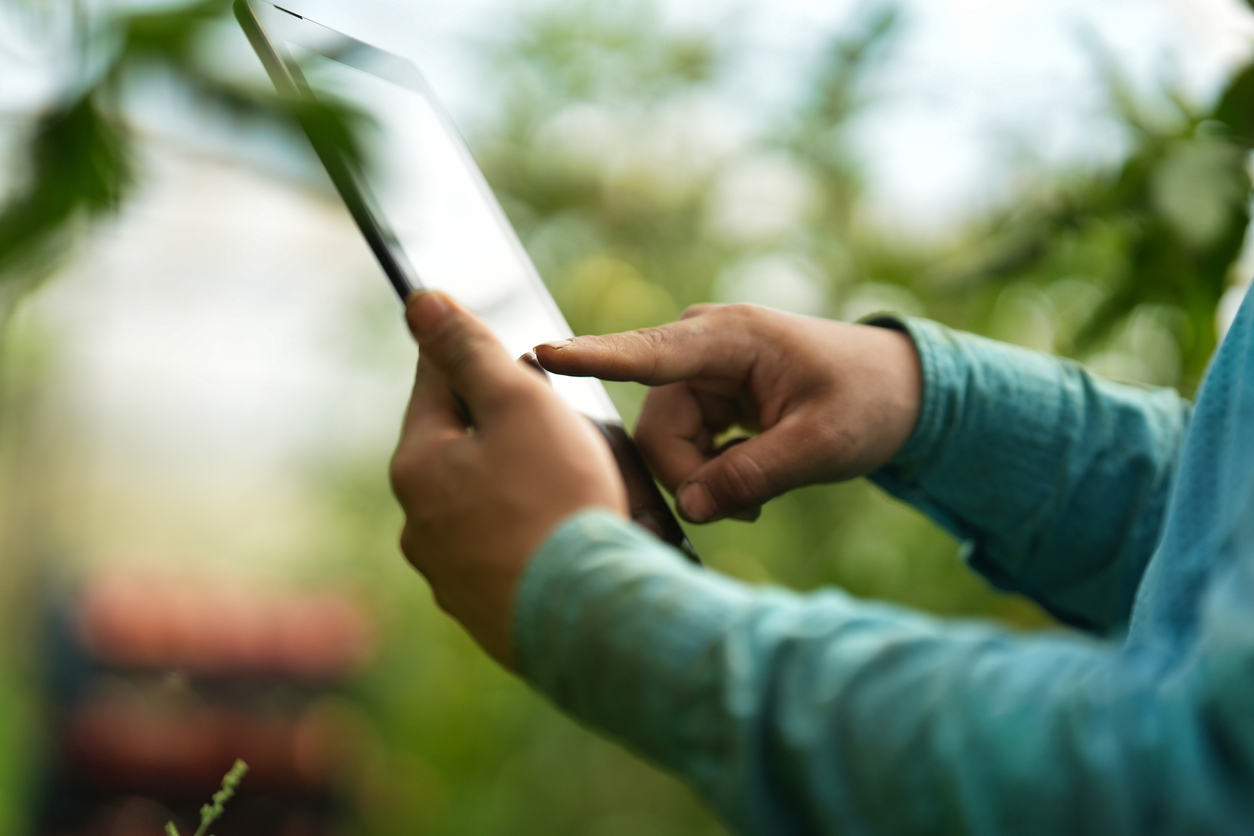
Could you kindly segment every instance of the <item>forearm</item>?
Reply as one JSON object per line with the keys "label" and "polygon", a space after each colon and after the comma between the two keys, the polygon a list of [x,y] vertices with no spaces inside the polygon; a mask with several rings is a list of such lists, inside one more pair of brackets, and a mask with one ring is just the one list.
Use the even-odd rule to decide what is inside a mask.
{"label": "forearm", "polygon": [[963,832],[976,834],[1218,832],[1242,820],[1228,780],[1186,686],[1164,682],[1153,665],[1122,657],[1111,647],[1070,637],[1024,639],[984,625],[949,626],[890,607],[865,604],[836,593],[806,596],[758,591],[687,566],[647,536],[602,515],[571,519],[541,551],[524,580],[517,608],[517,650],[521,673],[562,708],[686,778],[738,832],[767,834]]}
{"label": "forearm", "polygon": [[1106,633],[1123,627],[1143,571],[1157,540],[1191,406],[1172,391],[1123,385],[1099,379],[1075,363],[956,332],[922,320],[906,320],[903,325],[915,340],[924,372],[924,400],[915,433],[890,464],[871,476],[875,483],[922,510],[969,545],[971,565],[999,585],[1032,596],[1068,622]]}

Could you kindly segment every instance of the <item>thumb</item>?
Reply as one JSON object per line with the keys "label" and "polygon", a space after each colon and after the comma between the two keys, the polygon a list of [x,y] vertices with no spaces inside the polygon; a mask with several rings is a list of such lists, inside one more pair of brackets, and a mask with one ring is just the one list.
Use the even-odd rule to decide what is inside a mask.
{"label": "thumb", "polygon": [[412,334],[418,342],[420,354],[442,372],[450,390],[464,401],[478,425],[483,426],[492,422],[518,391],[518,382],[529,383],[526,372],[517,366],[484,322],[444,293],[437,291],[419,291],[408,299],[405,315]]}
{"label": "thumb", "polygon": [[814,439],[814,429],[795,416],[790,416],[762,434],[724,449],[690,474],[676,492],[676,504],[682,516],[690,522],[701,523],[732,517],[751,520],[757,507],[792,488],[819,480],[824,472],[815,450],[821,449]]}

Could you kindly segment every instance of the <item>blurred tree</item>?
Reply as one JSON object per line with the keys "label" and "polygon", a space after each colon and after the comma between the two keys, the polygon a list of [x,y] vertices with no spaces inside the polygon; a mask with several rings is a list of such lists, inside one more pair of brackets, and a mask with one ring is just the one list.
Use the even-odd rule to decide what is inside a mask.
{"label": "blurred tree", "polygon": [[1220,298],[1237,277],[1232,273],[1250,222],[1248,155],[1254,145],[1249,113],[1254,112],[1254,64],[1235,74],[1213,107],[1196,107],[1172,90],[1162,97],[1166,112],[1155,116],[1135,99],[1111,62],[1107,61],[1107,75],[1116,109],[1131,137],[1131,151],[1119,167],[1046,187],[1035,199],[988,220],[983,237],[926,277],[940,294],[971,297],[982,286],[1004,287],[1026,281],[1042,287],[1065,276],[1082,275],[1095,291],[1089,309],[1063,323],[1054,348],[1082,359],[1146,306],[1168,321],[1183,362],[1178,377],[1148,381],[1180,385],[1187,391],[1195,387],[1216,344],[1215,310]]}
{"label": "blurred tree", "polygon": [[80,3],[41,5],[35,10],[49,29],[69,29],[80,72],[70,78],[64,91],[31,121],[14,169],[21,174],[0,214],[0,326],[7,318],[19,298],[50,276],[72,251],[76,236],[91,222],[117,210],[140,174],[134,163],[134,139],[125,114],[125,85],[140,73],[161,73],[174,80],[202,107],[237,120],[261,120],[297,139],[297,117],[310,119],[343,136],[351,136],[350,113],[338,105],[320,106],[288,102],[267,89],[234,82],[203,48],[215,29],[228,17],[231,0],[204,0],[171,10],[90,15]]}

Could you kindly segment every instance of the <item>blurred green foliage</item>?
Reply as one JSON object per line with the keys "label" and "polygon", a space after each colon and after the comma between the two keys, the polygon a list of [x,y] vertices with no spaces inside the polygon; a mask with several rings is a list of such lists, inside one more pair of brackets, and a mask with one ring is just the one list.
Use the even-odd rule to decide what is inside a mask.
{"label": "blurred green foliage", "polygon": [[1089,294],[1088,312],[1069,317],[1055,333],[1054,345],[1042,345],[1083,359],[1120,327],[1128,327],[1135,312],[1150,313],[1169,331],[1179,353],[1178,364],[1129,376],[1194,389],[1216,344],[1215,305],[1233,281],[1232,268],[1241,251],[1249,222],[1250,180],[1247,163],[1253,137],[1246,124],[1254,98],[1248,68],[1233,79],[1214,108],[1197,108],[1178,95],[1164,95],[1165,112],[1147,115],[1112,68],[1108,73],[1115,103],[1131,137],[1131,150],[1121,167],[1045,188],[1031,202],[992,220],[980,233],[981,241],[963,251],[931,276],[942,294],[964,299],[988,286],[1048,290],[1052,282],[1079,277],[1093,289],[1071,289],[1071,295]]}
{"label": "blurred green foliage", "polygon": [[260,86],[239,83],[206,55],[205,44],[228,13],[231,0],[201,0],[190,5],[154,11],[122,12],[99,17],[87,14],[74,2],[40,8],[47,27],[68,29],[84,69],[82,78],[78,78],[29,125],[23,159],[15,168],[24,174],[0,211],[0,322],[8,315],[19,298],[47,278],[72,250],[75,237],[87,223],[113,213],[130,193],[138,175],[134,163],[135,140],[125,114],[125,86],[142,74],[161,74],[176,81],[200,105],[236,122],[261,121],[288,133],[293,141],[301,141],[297,127],[302,118],[337,136],[350,136],[349,113],[339,106],[293,103]]}
{"label": "blurred green foliage", "polygon": [[[1127,159],[1113,170],[1042,173],[1005,209],[944,242],[922,244],[875,229],[861,220],[862,186],[846,133],[866,102],[868,75],[891,56],[897,16],[874,9],[838,38],[795,111],[745,145],[719,157],[692,143],[686,118],[718,84],[723,44],[671,35],[648,13],[583,5],[525,18],[517,38],[493,56],[500,77],[510,79],[499,120],[479,127],[472,138],[478,160],[577,332],[601,332],[661,324],[692,303],[772,293],[823,315],[851,318],[892,307],[1040,349],[1068,354],[1141,382],[1194,387],[1215,340],[1215,306],[1229,285],[1248,219],[1247,133],[1239,117],[1254,110],[1247,70],[1237,75],[1214,108],[1196,107],[1165,90],[1161,101],[1137,102],[1111,70],[1112,109],[1128,128]],[[358,520],[345,544],[376,536],[381,573],[396,573],[393,636],[411,636],[415,647],[397,645],[362,694],[389,735],[399,786],[427,788],[411,796],[397,788],[373,820],[381,832],[705,833],[719,830],[681,790],[556,715],[488,665],[458,631],[428,608],[408,610],[415,583],[385,561],[395,550],[386,533],[397,521],[378,473],[358,470],[338,483],[332,518]],[[860,482],[802,490],[769,504],[757,524],[725,522],[690,532],[710,568],[745,579],[809,590],[829,584],[944,615],[991,617],[1021,628],[1049,627],[1050,620],[1030,603],[994,592],[962,566],[955,543],[922,518]],[[782,208],[766,187],[737,198],[735,185],[763,174],[801,196]],[[728,210],[737,201],[761,200],[790,219],[785,224]],[[627,416],[639,409],[641,389],[623,384],[612,391]]]}
{"label": "blurred green foliage", "polygon": [[[483,56],[505,81],[497,117],[472,131],[472,145],[485,172],[576,332],[605,332],[659,324],[699,301],[754,299],[848,320],[888,307],[1091,363],[1101,370],[1137,381],[1193,389],[1216,342],[1215,306],[1230,286],[1249,220],[1248,153],[1254,145],[1254,64],[1237,72],[1214,104],[1198,105],[1167,89],[1150,101],[1138,99],[1106,60],[1112,110],[1126,127],[1128,154],[1119,165],[1104,170],[1039,172],[1001,209],[942,242],[912,240],[866,223],[860,170],[849,144],[849,127],[864,108],[876,66],[891,61],[899,20],[891,9],[870,7],[833,40],[797,107],[741,144],[722,144],[718,119],[706,116],[731,58],[718,33],[675,35],[648,6],[580,3],[522,15],[512,35]],[[326,553],[311,556],[310,569],[361,589],[383,622],[383,657],[354,688],[375,732],[352,783],[364,834],[697,834],[722,831],[679,785],[563,718],[491,663],[432,605],[421,582],[400,560],[395,541],[400,522],[380,460],[340,462],[331,457],[315,466]],[[1051,621],[1030,603],[992,591],[961,564],[955,543],[922,517],[858,482],[803,490],[769,504],[757,524],[726,522],[691,530],[698,550],[713,571],[804,590],[829,585],[947,615],[995,618],[1021,629],[1048,627]],[[223,80],[194,45],[226,6],[216,0],[180,10],[120,18],[108,24],[116,46],[95,82],[44,113],[30,132],[30,175],[0,217],[0,277],[24,290],[48,272],[30,266],[72,234],[80,219],[100,216],[129,195],[131,138],[116,104],[120,80],[131,68],[162,66],[213,107],[285,120],[281,102]],[[639,408],[641,388],[615,384],[611,392],[629,420]]]}

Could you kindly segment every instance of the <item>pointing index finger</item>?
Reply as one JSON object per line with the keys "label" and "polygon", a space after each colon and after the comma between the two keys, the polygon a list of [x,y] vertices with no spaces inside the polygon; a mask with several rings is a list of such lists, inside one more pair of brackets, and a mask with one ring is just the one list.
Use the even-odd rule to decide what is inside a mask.
{"label": "pointing index finger", "polygon": [[664,385],[706,374],[733,376],[743,373],[751,362],[752,348],[735,329],[715,327],[712,318],[697,316],[658,327],[602,336],[584,336],[565,341],[537,346],[535,352],[540,363],[551,372],[573,376],[595,377],[605,380],[637,382],[652,386]]}

